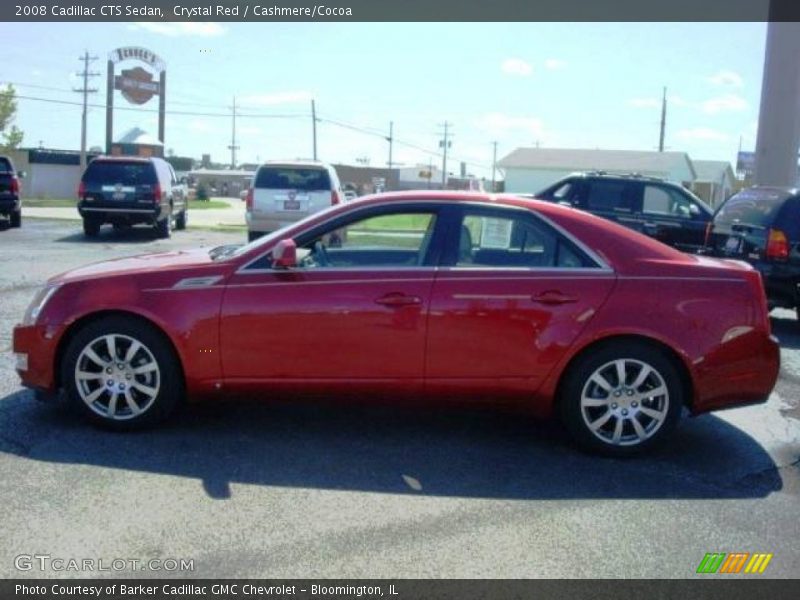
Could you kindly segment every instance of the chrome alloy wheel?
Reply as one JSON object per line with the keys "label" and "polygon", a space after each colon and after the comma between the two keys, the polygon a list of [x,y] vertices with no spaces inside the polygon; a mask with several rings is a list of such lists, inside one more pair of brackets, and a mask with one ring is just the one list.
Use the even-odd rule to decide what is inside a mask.
{"label": "chrome alloy wheel", "polygon": [[583,421],[594,436],[609,445],[634,446],[648,440],[661,428],[667,417],[670,399],[667,386],[661,374],[652,366],[640,361],[631,359],[618,359],[602,365],[589,377],[582,391],[580,404]]}
{"label": "chrome alloy wheel", "polygon": [[102,417],[113,420],[126,420],[139,416],[150,408],[158,396],[161,383],[161,376],[159,366],[152,353],[143,343],[129,336],[118,334],[107,334],[93,340],[84,347],[77,359],[74,373],[76,388],[83,402],[93,411]]}

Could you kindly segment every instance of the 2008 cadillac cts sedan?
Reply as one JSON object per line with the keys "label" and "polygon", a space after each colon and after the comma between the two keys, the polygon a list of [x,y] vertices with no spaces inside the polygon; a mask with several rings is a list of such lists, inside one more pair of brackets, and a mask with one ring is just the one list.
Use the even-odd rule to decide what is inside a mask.
{"label": "2008 cadillac cts sedan", "polygon": [[34,299],[13,338],[21,382],[45,395],[61,391],[93,421],[118,429],[151,424],[168,416],[184,398],[238,394],[277,396],[288,391],[324,392],[327,397],[357,394],[378,399],[400,394],[432,400],[463,399],[524,406],[538,416],[558,415],[580,445],[609,454],[633,454],[661,441],[674,427],[684,407],[694,414],[768,399],[779,370],[779,346],[771,335],[766,301],[759,273],[743,263],[686,255],[621,226],[568,207],[508,196],[449,192],[407,192],[374,196],[331,208],[246,245],[139,256],[98,263],[52,278]]}

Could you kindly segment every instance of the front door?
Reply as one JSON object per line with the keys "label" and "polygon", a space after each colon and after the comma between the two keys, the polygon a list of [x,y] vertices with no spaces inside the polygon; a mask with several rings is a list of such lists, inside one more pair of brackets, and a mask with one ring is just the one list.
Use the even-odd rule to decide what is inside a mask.
{"label": "front door", "polygon": [[222,364],[226,381],[311,380],[368,381],[421,380],[424,366],[426,323],[435,268],[427,261],[437,220],[436,211],[395,208],[387,213],[384,206],[379,215],[370,207],[348,218],[295,237],[298,248],[298,268],[286,270],[272,269],[268,260],[258,260],[240,268],[229,281],[223,302],[221,325]]}

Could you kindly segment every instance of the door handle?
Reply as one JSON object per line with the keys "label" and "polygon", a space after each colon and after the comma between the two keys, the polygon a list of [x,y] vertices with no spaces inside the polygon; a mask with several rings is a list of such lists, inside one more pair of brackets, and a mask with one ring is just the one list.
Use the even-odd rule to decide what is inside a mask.
{"label": "door handle", "polygon": [[549,290],[533,296],[531,298],[533,302],[546,305],[558,305],[577,302],[577,297],[566,295],[559,291],[555,290]]}
{"label": "door handle", "polygon": [[389,307],[399,307],[416,305],[420,305],[422,301],[421,297],[408,295],[401,293],[390,293],[376,299],[374,303]]}

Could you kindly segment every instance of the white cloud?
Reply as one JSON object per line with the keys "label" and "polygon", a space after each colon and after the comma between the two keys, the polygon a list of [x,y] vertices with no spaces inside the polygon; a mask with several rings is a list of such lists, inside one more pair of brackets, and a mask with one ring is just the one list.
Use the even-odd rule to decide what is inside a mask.
{"label": "white cloud", "polygon": [[491,134],[499,136],[509,132],[509,131],[523,133],[528,137],[535,139],[540,138],[544,136],[544,129],[542,121],[538,118],[513,116],[500,113],[490,113],[485,115],[477,122],[477,126]]}
{"label": "white cloud", "polygon": [[633,98],[628,101],[628,105],[635,108],[657,108],[661,106],[661,100],[654,98]]}
{"label": "white cloud", "polygon": [[132,28],[142,30],[161,35],[172,37],[184,36],[213,37],[222,35],[226,33],[227,29],[218,23],[202,22],[138,22],[133,24]]}
{"label": "white cloud", "polygon": [[567,64],[566,61],[558,59],[553,58],[549,58],[544,61],[544,65],[545,69],[550,70],[559,70],[565,68]]}
{"label": "white cloud", "polygon": [[748,108],[747,102],[739,96],[734,94],[726,94],[705,101],[702,105],[702,110],[708,114],[715,114],[728,111],[741,111]]}
{"label": "white cloud", "polygon": [[501,71],[509,75],[520,76],[530,76],[533,70],[532,66],[524,60],[517,58],[508,58],[501,63]]}
{"label": "white cloud", "polygon": [[696,127],[698,128],[686,129],[681,130],[676,133],[676,137],[683,140],[723,141],[727,141],[731,138],[729,135],[714,129],[706,127]]}
{"label": "white cloud", "polygon": [[722,86],[742,87],[743,83],[742,77],[736,72],[728,70],[722,70],[709,77],[708,76],[708,81],[715,85]]}
{"label": "white cloud", "polygon": [[691,106],[691,103],[680,96],[676,95],[668,95],[667,98],[668,102],[668,106],[686,107]]}
{"label": "white cloud", "polygon": [[237,101],[244,106],[250,105],[267,106],[282,104],[304,102],[309,102],[314,96],[310,91],[293,91],[275,92],[263,94],[254,94],[237,97]]}

